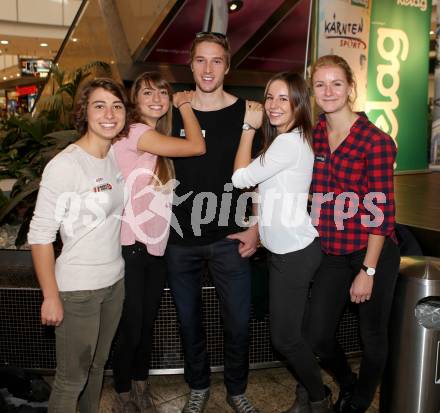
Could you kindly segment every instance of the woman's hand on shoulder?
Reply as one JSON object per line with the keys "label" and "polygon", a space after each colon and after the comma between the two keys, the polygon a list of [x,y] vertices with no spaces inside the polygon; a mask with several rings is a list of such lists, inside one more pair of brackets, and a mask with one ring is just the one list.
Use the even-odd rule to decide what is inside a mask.
{"label": "woman's hand on shoulder", "polygon": [[185,103],[191,104],[194,93],[194,91],[180,91],[182,92],[177,92],[173,94],[173,105],[177,108],[178,108],[182,105],[187,104]]}
{"label": "woman's hand on shoulder", "polygon": [[263,118],[263,107],[261,103],[254,101],[248,101],[247,99],[246,104],[246,110],[244,119],[244,123],[248,123],[252,128],[258,129],[261,127]]}

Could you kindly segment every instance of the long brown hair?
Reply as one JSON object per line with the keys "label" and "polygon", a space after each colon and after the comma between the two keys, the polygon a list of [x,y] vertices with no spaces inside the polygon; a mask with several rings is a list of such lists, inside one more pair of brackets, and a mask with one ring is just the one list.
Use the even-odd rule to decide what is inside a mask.
{"label": "long brown hair", "polygon": [[[170,100],[170,105],[168,111],[157,121],[155,129],[160,133],[166,135],[171,135],[172,125],[172,99],[173,93],[170,84],[157,72],[144,72],[136,78],[131,88],[130,95],[130,99],[134,107],[133,114],[130,123],[143,122],[138,107],[138,94],[142,87],[145,85],[152,88],[163,89],[167,90]],[[165,184],[171,179],[175,178],[174,164],[170,158],[158,155],[155,170],[155,174],[157,178],[154,183],[155,186],[159,186]]]}
{"label": "long brown hair", "polygon": [[[312,132],[313,128],[311,110],[309,89],[307,84],[301,75],[291,72],[282,72],[272,77],[267,83],[264,94],[264,101],[266,101],[269,88],[272,83],[278,80],[282,81],[287,85],[289,101],[293,115],[293,124],[289,131],[299,128],[302,137],[312,149]],[[263,137],[263,146],[260,153],[262,164],[264,161],[264,155],[272,143],[279,134],[276,127],[271,125],[268,116],[264,110],[262,127]]]}

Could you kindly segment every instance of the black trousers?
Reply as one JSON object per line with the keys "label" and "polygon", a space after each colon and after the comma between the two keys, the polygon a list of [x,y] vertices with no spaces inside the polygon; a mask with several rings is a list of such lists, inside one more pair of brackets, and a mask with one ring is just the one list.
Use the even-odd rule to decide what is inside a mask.
{"label": "black trousers", "polygon": [[[321,359],[323,367],[329,370],[334,376],[341,386],[347,386],[353,381],[353,375],[344,353],[336,338],[337,327],[346,305],[349,300],[349,292],[353,279],[358,273],[365,257],[366,249],[342,256],[324,254],[320,267],[316,274],[310,302],[307,326],[307,335],[314,351]],[[373,400],[376,389],[381,379],[386,360],[388,348],[388,324],[392,301],[400,263],[399,247],[391,240],[387,239],[384,244],[377,266],[371,299],[359,305],[359,322],[363,353],[359,374],[359,378],[355,390],[353,401],[359,408],[367,409]]]}
{"label": "black trousers", "polygon": [[119,329],[119,334],[113,357],[113,365],[114,385],[117,392],[128,392],[131,388],[131,380],[147,380],[152,347],[153,329],[166,279],[166,266],[164,258],[150,255],[143,244],[137,242],[133,245],[121,247],[125,263],[125,299]]}
{"label": "black trousers", "polygon": [[202,276],[207,264],[218,295],[223,322],[224,336],[224,382],[228,392],[232,396],[239,395],[245,392],[247,384],[249,365],[249,329],[251,290],[251,276],[248,258],[242,258],[238,252],[238,240],[223,239],[206,245],[194,246],[168,245],[166,253],[166,259],[168,267],[168,281],[176,306],[179,318],[185,359],[185,367],[184,376],[191,389],[204,389],[210,387],[210,366],[207,348],[206,334],[203,323],[202,284]]}
{"label": "black trousers", "polygon": [[285,357],[289,367],[297,379],[307,390],[312,401],[322,400],[325,396],[320,367],[310,346],[303,337],[303,323],[305,310],[310,284],[315,273],[320,264],[322,255],[319,242],[317,239],[304,249],[284,254],[277,254],[271,253],[269,259],[269,297],[271,336],[274,347],[281,355]]}

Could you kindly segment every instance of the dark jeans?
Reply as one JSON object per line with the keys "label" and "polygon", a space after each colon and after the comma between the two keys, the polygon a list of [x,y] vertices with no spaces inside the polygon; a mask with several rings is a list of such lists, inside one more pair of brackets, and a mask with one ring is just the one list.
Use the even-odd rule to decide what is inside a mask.
{"label": "dark jeans", "polygon": [[166,279],[166,266],[164,258],[150,255],[143,244],[137,242],[133,245],[121,247],[125,263],[125,298],[121,320],[119,326],[119,335],[113,357],[113,367],[114,385],[117,392],[128,392],[131,388],[131,380],[147,380],[152,347],[153,329]]}
{"label": "dark jeans", "polygon": [[218,295],[224,326],[224,382],[229,394],[236,395],[244,393],[247,385],[248,369],[248,345],[251,291],[251,283],[250,270],[248,259],[241,258],[238,252],[238,241],[225,239],[207,245],[195,246],[168,245],[166,255],[169,285],[177,308],[180,323],[185,359],[185,379],[191,389],[204,389],[210,386],[210,367],[206,344],[206,336],[202,321],[202,294],[201,285],[202,275],[207,265]]}
{"label": "dark jeans", "polygon": [[[348,386],[352,380],[352,373],[342,349],[336,339],[336,333],[337,327],[346,305],[349,300],[349,289],[354,278],[358,273],[365,257],[366,250],[364,249],[353,253],[339,256],[324,254],[321,265],[315,277],[310,304],[310,311],[307,326],[309,340],[316,354],[320,357],[323,367],[329,370],[335,377],[341,386]],[[388,323],[395,285],[397,279],[400,261],[398,246],[392,240],[387,239],[382,250],[377,266],[371,299],[359,305],[359,322],[363,353],[359,374],[359,379],[355,391],[353,401],[360,408],[367,409],[374,397],[375,391],[380,381],[386,361],[388,346]]]}
{"label": "dark jeans", "polygon": [[273,345],[278,352],[285,357],[287,362],[297,379],[307,390],[312,401],[324,400],[325,394],[319,365],[310,346],[303,337],[303,327],[304,315],[310,284],[316,271],[320,264],[322,255],[319,241],[315,240],[304,249],[284,254],[270,254],[269,263],[270,276],[269,281],[269,296],[271,336]]}

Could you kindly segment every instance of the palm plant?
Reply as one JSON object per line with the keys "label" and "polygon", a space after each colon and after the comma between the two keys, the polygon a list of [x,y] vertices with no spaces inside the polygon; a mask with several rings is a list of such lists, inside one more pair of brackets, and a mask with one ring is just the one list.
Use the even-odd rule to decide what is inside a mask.
{"label": "palm plant", "polygon": [[59,130],[59,125],[45,117],[32,117],[28,115],[20,117],[13,117],[2,122],[0,140],[0,177],[15,178],[17,180],[12,189],[9,199],[0,206],[0,226],[8,219],[14,221],[21,221],[21,226],[16,241],[16,246],[22,245],[25,241],[25,237],[35,204],[37,192],[44,167],[54,156],[68,145],[78,139],[78,133],[74,130]]}
{"label": "palm plant", "polygon": [[15,244],[18,248],[24,243],[35,205],[36,198],[43,170],[46,165],[54,156],[79,137],[77,132],[72,129],[71,114],[76,93],[81,83],[94,72],[109,76],[111,72],[110,66],[103,62],[93,62],[70,73],[62,70],[57,66],[53,66],[51,72],[52,90],[50,96],[42,97],[38,103],[36,115],[32,116],[28,114],[20,116],[15,116],[0,122],[0,178],[17,178],[8,200],[0,198],[0,225],[8,220],[19,221],[21,225]]}
{"label": "palm plant", "polygon": [[58,65],[53,65],[51,69],[51,84],[52,88],[51,93],[47,96],[42,96],[38,102],[37,109],[41,115],[45,114],[46,116],[56,119],[67,128],[71,127],[71,123],[70,114],[73,108],[74,99],[80,85],[85,79],[94,73],[104,76],[111,76],[111,68],[109,64],[99,61],[94,61],[79,68],[72,72],[63,71]]}

